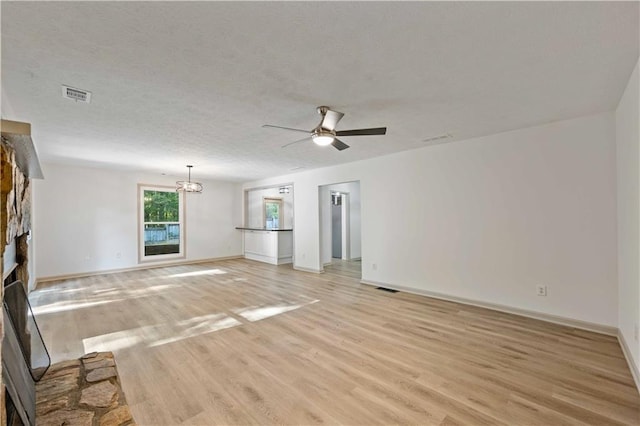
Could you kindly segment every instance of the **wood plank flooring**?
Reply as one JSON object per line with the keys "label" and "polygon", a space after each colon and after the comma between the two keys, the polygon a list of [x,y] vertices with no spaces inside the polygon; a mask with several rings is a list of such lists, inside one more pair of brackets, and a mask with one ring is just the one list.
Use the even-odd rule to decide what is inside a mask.
{"label": "wood plank flooring", "polygon": [[387,293],[359,283],[357,263],[328,266],[324,275],[294,271],[290,265],[275,266],[241,259],[66,280],[44,286],[31,294],[35,314],[54,362],[95,350],[113,350],[131,411],[139,425],[288,424],[330,424],[511,425],[640,424],[640,398],[616,338],[489,310],[403,293]]}

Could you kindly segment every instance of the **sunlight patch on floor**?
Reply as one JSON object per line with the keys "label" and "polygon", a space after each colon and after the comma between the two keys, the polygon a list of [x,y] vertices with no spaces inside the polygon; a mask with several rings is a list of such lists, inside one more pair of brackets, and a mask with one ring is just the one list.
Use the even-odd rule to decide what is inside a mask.
{"label": "sunlight patch on floor", "polygon": [[287,312],[292,311],[311,304],[317,303],[320,300],[314,300],[306,303],[287,305],[286,304],[269,306],[255,307],[239,309],[232,312],[252,322],[264,319]]}
{"label": "sunlight patch on floor", "polygon": [[[132,347],[136,345],[143,345],[147,347],[155,347],[243,325],[242,322],[224,313],[218,313],[194,317],[171,323],[163,323],[104,334],[83,339],[83,344],[85,353],[96,351],[116,351]],[[250,322],[258,321],[320,302],[316,299],[305,303],[295,304],[284,304],[236,309],[231,311]]]}
{"label": "sunlight patch on floor", "polygon": [[111,292],[119,290],[119,288],[115,287],[110,287],[112,288],[102,289],[98,289],[93,291],[94,294],[99,294],[104,293]]}
{"label": "sunlight patch on floor", "polygon": [[[49,314],[93,307],[115,302],[153,296],[158,293],[181,286],[174,284],[162,284],[135,289],[121,288],[114,288],[93,290],[92,294],[87,297],[83,297],[84,301],[72,300],[62,301],[51,303],[46,303],[47,297],[36,293],[30,295],[30,302],[35,315],[39,315]],[[63,290],[58,293],[70,292],[72,290]]]}
{"label": "sunlight patch on floor", "polygon": [[240,325],[241,322],[225,314],[221,313],[195,317],[173,323],[165,323],[114,332],[83,339],[85,353],[96,351],[116,351],[139,345],[154,347],[206,334]]}
{"label": "sunlight patch on floor", "polygon": [[39,289],[36,291],[39,293],[45,293],[54,292],[57,294],[76,293],[85,290],[85,287],[75,288],[74,288],[52,287],[51,288],[47,288]]}
{"label": "sunlight patch on floor", "polygon": [[189,338],[237,326],[242,324],[241,322],[224,314],[219,314],[213,315],[198,317],[179,322],[177,327],[183,327],[185,328],[177,333],[179,334],[171,333],[170,337],[158,340],[149,344],[148,347],[154,347],[183,340]]}
{"label": "sunlight patch on floor", "polygon": [[189,277],[207,275],[218,275],[227,274],[227,272],[219,269],[212,269],[208,270],[198,271],[184,273],[174,274],[170,275],[164,278],[176,278]]}
{"label": "sunlight patch on floor", "polygon": [[111,351],[116,351],[130,347],[142,343],[144,339],[144,334],[143,329],[149,327],[143,327],[135,329],[126,330],[115,332],[93,337],[83,339],[84,353]]}
{"label": "sunlight patch on floor", "polygon": [[158,285],[146,287],[138,289],[126,289],[124,293],[128,296],[137,296],[144,297],[149,293],[156,292],[160,292],[174,288],[178,288],[179,286],[175,284],[168,284],[164,285]]}
{"label": "sunlight patch on floor", "polygon": [[41,306],[33,306],[32,309],[34,315],[40,315],[63,312],[78,309],[93,307],[110,303],[117,302],[124,299],[112,299],[110,300],[103,300],[87,302],[63,301],[45,305]]}

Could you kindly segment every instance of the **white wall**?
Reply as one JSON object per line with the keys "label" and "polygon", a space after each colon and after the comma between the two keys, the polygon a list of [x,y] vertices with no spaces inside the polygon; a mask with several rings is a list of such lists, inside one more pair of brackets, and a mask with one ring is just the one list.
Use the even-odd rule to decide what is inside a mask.
{"label": "white wall", "polygon": [[640,138],[639,125],[640,117],[639,100],[640,84],[639,67],[637,63],[616,112],[617,181],[618,223],[618,266],[619,288],[619,328],[631,353],[637,370],[640,365],[640,349],[638,340],[634,336],[634,329],[640,322],[640,246]]}
{"label": "white wall", "polygon": [[[39,278],[133,267],[138,266],[137,183],[175,186],[175,177],[46,164],[42,166],[45,180],[34,180],[34,237],[37,263],[36,274]],[[241,232],[233,228],[238,225],[241,215],[241,190],[239,185],[225,182],[203,181],[204,190],[202,194],[186,194],[186,260],[194,260],[241,255]]]}
{"label": "white wall", "polygon": [[[463,141],[438,145],[358,162],[248,183],[244,187],[264,186],[282,181],[295,182],[295,268],[318,271],[321,267],[318,186],[336,182],[361,181],[363,279],[565,317],[608,326],[617,326],[617,303],[615,122],[613,113],[605,113]],[[535,296],[536,284],[548,285],[548,297]],[[399,218],[393,226],[388,226],[389,218]]]}
{"label": "white wall", "polygon": [[360,186],[359,182],[344,183],[322,186],[320,189],[321,244],[322,262],[323,265],[331,262],[332,258],[331,244],[332,240],[331,205],[331,199],[330,192],[335,191],[343,193],[349,193],[349,203],[350,219],[349,223],[350,235],[350,259],[356,259],[361,257],[361,218],[360,195]]}
{"label": "white wall", "polygon": [[279,187],[273,187],[269,188],[263,188],[250,190],[247,194],[247,202],[246,215],[247,219],[245,225],[256,228],[264,228],[265,224],[263,223],[264,217],[263,209],[264,205],[263,200],[265,197],[282,198],[283,202],[283,206],[282,217],[283,221],[279,228],[291,228],[293,224],[294,207],[293,202],[294,193],[292,187],[289,194],[279,194]]}

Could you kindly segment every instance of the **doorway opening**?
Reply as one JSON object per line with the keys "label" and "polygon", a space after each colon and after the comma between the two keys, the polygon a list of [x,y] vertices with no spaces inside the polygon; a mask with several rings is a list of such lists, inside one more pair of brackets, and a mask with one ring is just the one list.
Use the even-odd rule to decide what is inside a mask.
{"label": "doorway opening", "polygon": [[360,181],[348,182],[319,186],[320,224],[320,248],[321,264],[324,271],[359,278],[361,274],[361,251],[360,198]]}
{"label": "doorway opening", "polygon": [[[343,246],[348,252],[348,238],[343,239],[343,222],[346,226],[348,224],[348,220],[343,221],[343,216],[349,216],[344,214],[343,210],[343,206],[347,206],[349,202],[343,202],[343,198],[347,198],[347,195],[332,191],[331,194],[331,215],[332,245],[331,243],[332,251],[332,259],[343,259]],[[345,237],[348,237],[348,230],[345,231]],[[349,256],[345,253],[346,257]]]}

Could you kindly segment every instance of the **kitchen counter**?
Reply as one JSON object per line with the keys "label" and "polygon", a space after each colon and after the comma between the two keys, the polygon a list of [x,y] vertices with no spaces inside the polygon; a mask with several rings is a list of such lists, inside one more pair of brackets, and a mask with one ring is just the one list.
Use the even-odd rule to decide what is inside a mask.
{"label": "kitchen counter", "polygon": [[236,229],[243,231],[243,248],[244,258],[259,261],[276,265],[291,263],[293,262],[293,240],[292,229],[272,229],[262,228],[236,227]]}

